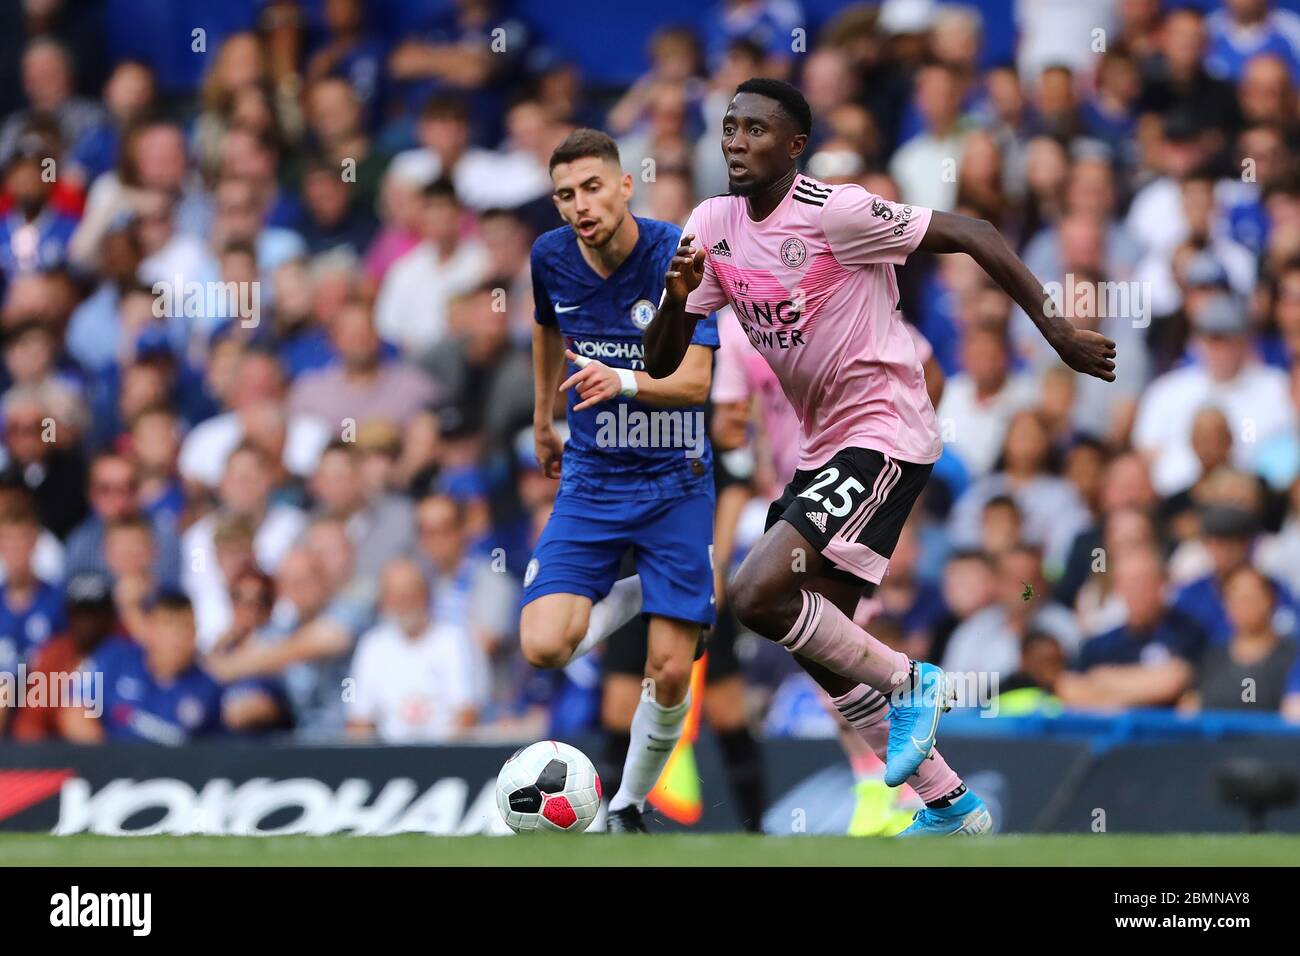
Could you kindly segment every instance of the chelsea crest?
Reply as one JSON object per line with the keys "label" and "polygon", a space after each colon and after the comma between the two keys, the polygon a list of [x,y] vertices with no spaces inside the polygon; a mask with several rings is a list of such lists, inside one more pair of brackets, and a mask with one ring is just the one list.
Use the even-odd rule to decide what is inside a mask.
{"label": "chelsea crest", "polygon": [[654,304],[648,299],[639,299],[632,307],[630,313],[631,321],[638,329],[643,331],[650,325],[654,318],[656,310]]}

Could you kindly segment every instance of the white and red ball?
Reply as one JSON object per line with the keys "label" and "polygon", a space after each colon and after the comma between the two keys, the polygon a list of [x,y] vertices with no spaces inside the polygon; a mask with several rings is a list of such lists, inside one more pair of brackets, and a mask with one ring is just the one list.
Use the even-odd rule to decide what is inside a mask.
{"label": "white and red ball", "polygon": [[499,810],[506,824],[516,832],[546,831],[580,833],[588,828],[597,814],[601,798],[601,785],[594,766],[582,752],[571,746],[557,741],[542,741],[523,748],[507,760],[498,775],[496,793]]}

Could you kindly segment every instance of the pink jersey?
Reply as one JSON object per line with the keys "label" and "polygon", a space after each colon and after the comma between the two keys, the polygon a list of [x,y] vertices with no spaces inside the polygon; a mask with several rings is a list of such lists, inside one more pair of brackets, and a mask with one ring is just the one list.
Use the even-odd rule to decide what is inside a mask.
{"label": "pink jersey", "polygon": [[[764,435],[778,486],[776,494],[792,479],[799,463],[800,422],[773,369],[750,341],[738,321],[733,321],[734,311],[728,305],[717,313],[720,347],[716,352],[711,394],[712,401],[718,404],[747,403],[756,400],[759,427]],[[911,322],[904,322],[904,326],[912,339],[922,366],[933,356],[932,346]]]}
{"label": "pink jersey", "polygon": [[799,469],[817,468],[845,446],[866,447],[907,462],[928,463],[937,460],[943,447],[915,344],[897,308],[899,294],[893,266],[904,262],[926,234],[932,210],[888,202],[856,185],[830,186],[799,175],[788,195],[762,223],[750,220],[743,197],[715,196],[696,207],[683,231],[695,235],[694,245],[707,250],[703,280],[687,301],[688,312],[705,315],[730,302],[742,329],[776,374],[801,423]]}

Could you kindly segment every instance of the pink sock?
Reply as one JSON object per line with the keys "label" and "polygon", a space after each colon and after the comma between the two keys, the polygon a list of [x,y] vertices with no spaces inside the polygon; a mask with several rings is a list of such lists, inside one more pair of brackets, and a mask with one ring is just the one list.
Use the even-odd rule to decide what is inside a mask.
{"label": "pink sock", "polygon": [[[882,695],[868,687],[860,685],[848,693],[832,700],[838,711],[866,742],[882,761],[886,759],[888,732],[888,702]],[[907,783],[922,800],[928,803],[944,797],[963,784],[962,779],[947,763],[935,747]]]}
{"label": "pink sock", "polygon": [[887,694],[909,674],[910,662],[906,655],[890,648],[856,625],[829,601],[815,592],[801,590],[803,604],[801,612],[790,632],[779,642],[790,651],[821,664],[836,673]]}

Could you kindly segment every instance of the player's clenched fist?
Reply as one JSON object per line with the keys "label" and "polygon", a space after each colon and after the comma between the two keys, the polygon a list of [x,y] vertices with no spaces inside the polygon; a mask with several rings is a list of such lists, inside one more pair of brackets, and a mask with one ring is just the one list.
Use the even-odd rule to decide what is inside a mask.
{"label": "player's clenched fist", "polygon": [[561,477],[561,464],[563,452],[563,440],[551,422],[535,424],[535,451],[541,473],[547,477],[557,479]]}
{"label": "player's clenched fist", "polygon": [[683,234],[669,269],[665,277],[665,287],[667,294],[674,302],[684,305],[690,293],[698,287],[703,277],[705,254],[704,249],[692,250],[693,234]]}

